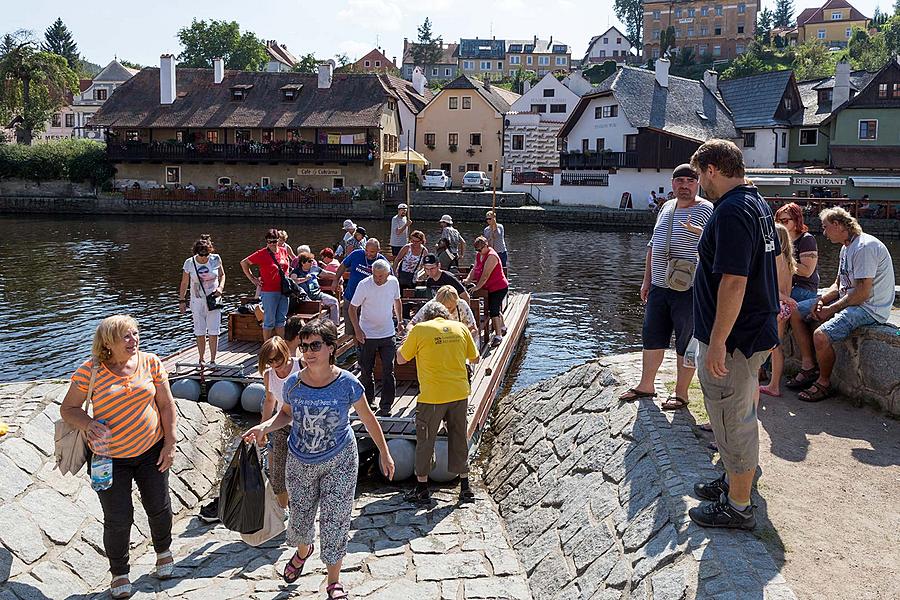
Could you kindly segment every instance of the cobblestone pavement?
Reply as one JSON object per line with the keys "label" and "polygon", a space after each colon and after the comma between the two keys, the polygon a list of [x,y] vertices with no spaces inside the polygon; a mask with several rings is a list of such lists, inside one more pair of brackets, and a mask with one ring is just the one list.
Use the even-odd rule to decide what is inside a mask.
{"label": "cobblestone pavement", "polygon": [[[53,467],[53,428],[66,382],[0,385],[0,412],[13,426],[10,434],[0,439],[0,600],[108,598],[107,562],[103,555],[101,509],[86,476],[62,476]],[[526,600],[531,598],[522,566],[509,544],[495,505],[483,489],[476,489],[477,502],[457,508],[456,489],[437,490],[433,507],[417,510],[403,503],[401,488],[388,486],[358,495],[342,580],[353,598],[457,600],[499,598]],[[316,552],[299,581],[287,587],[278,576],[293,550],[285,547],[283,534],[260,548],[249,547],[225,527],[206,525],[194,516],[202,502],[214,495],[227,431],[224,414],[208,405],[179,400],[179,447],[170,482],[175,520],[173,550],[177,567],[175,579],[161,582],[151,575],[156,556],[147,540],[147,520],[135,495],[135,525],[132,532],[132,579],[138,599],[184,598],[195,599],[323,597],[325,569]]]}
{"label": "cobblestone pavement", "polygon": [[700,502],[691,496],[693,483],[720,475],[691,429],[693,419],[687,411],[663,412],[653,402],[619,403],[616,397],[637,380],[640,370],[640,353],[591,362],[503,399],[493,420],[494,439],[487,456],[484,479],[506,523],[513,547],[521,557],[534,599],[679,599],[683,598],[787,600],[795,597],[763,543],[753,533],[702,529],[691,522],[686,511]]}

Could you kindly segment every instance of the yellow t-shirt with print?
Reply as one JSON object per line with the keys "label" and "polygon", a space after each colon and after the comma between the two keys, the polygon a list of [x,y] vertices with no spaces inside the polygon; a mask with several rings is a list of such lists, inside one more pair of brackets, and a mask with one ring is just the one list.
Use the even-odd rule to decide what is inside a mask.
{"label": "yellow t-shirt with print", "polygon": [[471,334],[464,324],[457,322],[439,318],[416,324],[409,333],[400,350],[401,355],[408,361],[416,359],[417,374],[420,387],[418,402],[428,404],[439,404],[452,402],[468,398],[470,390],[465,364],[467,358],[474,361],[479,355]]}

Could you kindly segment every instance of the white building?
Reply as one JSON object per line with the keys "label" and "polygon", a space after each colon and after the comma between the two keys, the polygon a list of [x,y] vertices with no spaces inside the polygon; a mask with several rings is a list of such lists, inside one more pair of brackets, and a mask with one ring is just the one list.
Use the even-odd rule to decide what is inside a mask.
{"label": "white building", "polygon": [[633,45],[627,36],[626,36],[615,27],[610,27],[606,32],[598,36],[593,37],[589,43],[587,51],[581,63],[582,69],[593,64],[602,63],[608,60],[612,60],[618,63],[624,63],[628,58],[632,56]]}
{"label": "white building", "polygon": [[433,92],[427,87],[427,80],[420,67],[415,67],[412,76],[412,81],[408,81],[399,77],[384,73],[379,75],[383,83],[388,90],[396,94],[399,100],[398,105],[398,111],[400,119],[401,133],[399,141],[399,149],[404,150],[408,147],[415,150],[416,130],[416,117],[434,96]]}

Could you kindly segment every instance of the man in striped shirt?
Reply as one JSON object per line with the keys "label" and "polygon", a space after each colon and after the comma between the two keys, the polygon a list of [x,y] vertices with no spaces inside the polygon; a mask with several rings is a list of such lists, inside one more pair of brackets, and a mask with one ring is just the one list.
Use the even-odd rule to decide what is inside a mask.
{"label": "man in striped shirt", "polygon": [[710,202],[698,197],[698,174],[689,164],[682,164],[673,171],[672,188],[676,197],[665,202],[660,208],[646,256],[644,276],[640,292],[641,300],[646,305],[642,333],[643,348],[641,381],[622,395],[619,400],[627,401],[656,397],[654,380],[674,331],[676,352],[678,358],[675,390],[662,404],[663,410],[673,410],[687,406],[689,386],[695,370],[684,366],[683,358],[693,333],[693,290],[676,291],[667,284],[667,270],[670,259],[686,259],[696,264],[698,243],[703,226],[712,214],[713,206]]}

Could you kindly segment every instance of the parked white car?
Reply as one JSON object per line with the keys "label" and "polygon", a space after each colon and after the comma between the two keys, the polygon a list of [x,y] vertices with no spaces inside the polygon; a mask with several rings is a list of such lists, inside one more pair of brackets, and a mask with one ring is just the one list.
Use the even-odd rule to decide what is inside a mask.
{"label": "parked white car", "polygon": [[462,190],[469,190],[476,189],[480,191],[485,191],[490,187],[491,183],[485,172],[479,171],[469,171],[464,174],[462,185]]}
{"label": "parked white car", "polygon": [[445,171],[438,169],[430,169],[425,171],[422,182],[422,189],[450,189],[453,181]]}

